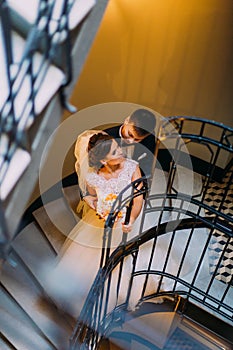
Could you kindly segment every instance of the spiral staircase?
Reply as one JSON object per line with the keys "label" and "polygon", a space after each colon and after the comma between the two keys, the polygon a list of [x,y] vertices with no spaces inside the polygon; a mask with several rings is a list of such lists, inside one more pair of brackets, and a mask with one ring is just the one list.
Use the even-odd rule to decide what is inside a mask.
{"label": "spiral staircase", "polygon": [[[106,350],[140,349],[233,349],[233,301],[232,279],[233,177],[233,129],[217,122],[188,116],[172,117],[163,120],[159,128],[153,176],[149,179],[150,189],[143,188],[138,193],[136,183],[131,184],[131,194],[126,198],[121,194],[113,207],[105,228],[105,237],[100,268],[80,314],[75,314],[72,305],[63,308],[48,291],[43,275],[44,264],[51,264],[59,252],[68,234],[80,219],[75,211],[79,198],[78,180],[75,173],[65,177],[36,199],[30,206],[26,206],[37,179],[38,165],[45,141],[59,123],[64,108],[74,111],[67,101],[79,74],[108,1],[89,1],[61,0],[56,2],[58,7],[54,7],[54,1],[32,1],[28,16],[24,16],[22,2],[1,0],[1,39],[0,56],[2,73],[1,88],[0,104],[1,114],[0,192],[1,248],[0,348],[4,350],[97,349]],[[145,197],[141,227],[136,239],[129,241],[123,236],[121,245],[110,255],[107,247],[115,217],[122,205],[130,206],[132,197],[143,193]],[[152,262],[161,237],[169,237],[163,264],[159,270],[154,270]],[[186,243],[180,250],[180,263],[176,274],[169,273],[169,260],[178,244],[181,235],[186,237]],[[141,250],[148,243],[151,247],[147,265],[141,270],[137,265]],[[128,284],[122,286],[124,265],[128,257],[132,260],[131,274],[128,278]],[[200,236],[200,249],[197,255],[192,255],[192,239]],[[192,274],[184,276],[182,272],[191,256],[194,267]],[[134,282],[137,278],[143,279],[136,291],[138,297],[131,308]],[[48,94],[43,80],[51,80],[51,73],[55,81]],[[151,290],[150,285],[151,276],[157,276],[158,283]],[[146,228],[147,217],[153,218],[154,226]],[[163,281],[170,281],[170,288],[163,290]],[[117,288],[112,284],[113,276],[117,276]]]}
{"label": "spiral staircase", "polygon": [[[127,242],[122,237],[122,244],[109,256],[107,248],[111,239],[111,231],[112,223],[121,207],[131,201],[131,196],[140,195],[133,184],[132,195],[125,199],[120,194],[105,228],[106,241],[103,251],[102,262],[97,276],[79,316],[70,341],[71,349],[105,349],[105,345],[109,349],[205,349],[232,348],[232,339],[230,335],[232,331],[232,185],[233,168],[232,163],[232,129],[217,123],[193,117],[171,117],[161,125],[156,148],[157,161],[149,192],[146,197],[140,233],[137,237]],[[169,237],[164,252],[164,258],[159,268],[154,262],[159,254],[163,236]],[[140,262],[143,252],[143,246],[150,244],[150,251],[147,264],[142,266]],[[181,258],[175,273],[170,266],[174,253]],[[123,276],[123,270],[129,258],[131,259],[131,271],[128,279]],[[153,215],[154,228],[144,229],[146,217]],[[170,165],[163,185],[160,181],[167,166],[165,158]],[[193,271],[183,273],[189,264],[193,265]],[[157,284],[153,284],[152,276],[158,276]],[[198,242],[198,250],[194,252],[195,244],[195,237]],[[170,287],[165,287],[166,281],[170,281]],[[177,250],[180,244],[185,246]],[[183,242],[185,235],[187,240]],[[137,299],[135,303],[135,292]]]}
{"label": "spiral staircase", "polygon": [[[155,226],[149,229],[142,231],[136,240],[126,241],[109,257],[108,249],[103,249],[103,262],[80,315],[72,314],[72,308],[63,308],[48,294],[42,271],[45,260],[48,264],[54,260],[68,234],[80,219],[74,212],[79,199],[79,193],[76,175],[72,174],[62,180],[62,186],[56,184],[46,192],[47,201],[42,201],[40,197],[27,209],[22,217],[17,233],[10,242],[7,259],[2,263],[1,274],[1,345],[3,349],[163,349],[231,349],[233,344],[232,333],[232,197],[232,129],[214,122],[190,117],[171,117],[162,125],[157,144],[157,160],[150,190],[146,195],[143,220],[152,213],[155,219]],[[142,246],[149,242],[153,242],[151,256],[156,254],[156,243],[161,235],[171,235],[163,268],[154,272],[150,264],[142,272],[134,267]],[[115,269],[119,275],[119,287],[121,279],[120,268],[127,256],[133,256],[131,279],[128,286],[124,285],[124,293],[113,302],[114,306],[108,307],[109,295],[113,294],[110,277]],[[205,242],[200,238],[200,253],[195,258],[195,270],[191,276],[183,278],[180,272],[187,261],[185,257],[191,250],[191,237],[201,230],[205,236]],[[185,232],[188,236],[177,275],[170,275],[167,269],[168,263],[177,236]],[[132,310],[129,306],[133,279],[140,275],[144,276],[136,308]],[[120,208],[131,200],[132,196],[124,199],[120,195],[110,215],[106,228],[107,238],[111,233],[112,223],[116,214]],[[154,290],[147,294],[147,285],[151,274],[157,274],[162,281]],[[172,282],[170,290],[164,291],[161,286],[163,278],[169,278]],[[198,162],[192,151],[195,142],[202,146]],[[211,137],[205,135],[205,130],[212,128]],[[217,139],[213,138],[215,128],[221,137]],[[190,190],[190,177],[193,173],[193,186]],[[207,262],[207,271],[202,269],[203,261]],[[192,130],[199,130],[196,136]],[[225,167],[221,166],[224,157]],[[161,163],[166,157],[167,163]]]}

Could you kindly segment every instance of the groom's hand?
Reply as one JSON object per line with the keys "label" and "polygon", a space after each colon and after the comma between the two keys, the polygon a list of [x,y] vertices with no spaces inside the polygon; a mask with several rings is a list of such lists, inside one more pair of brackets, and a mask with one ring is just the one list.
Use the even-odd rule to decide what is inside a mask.
{"label": "groom's hand", "polygon": [[83,198],[86,203],[93,209],[96,210],[97,197],[96,196],[88,195]]}

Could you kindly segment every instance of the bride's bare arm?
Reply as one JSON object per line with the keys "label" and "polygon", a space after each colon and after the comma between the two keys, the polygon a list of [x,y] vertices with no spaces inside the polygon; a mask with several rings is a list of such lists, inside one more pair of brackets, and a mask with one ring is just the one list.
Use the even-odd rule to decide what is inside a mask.
{"label": "bride's bare arm", "polygon": [[96,192],[92,187],[88,186],[87,187],[87,193],[88,193],[87,195],[83,197],[83,199],[92,209],[96,210],[97,196]]}
{"label": "bride's bare arm", "polygon": [[[133,204],[131,212],[129,224],[125,225],[123,223],[123,231],[125,232],[129,232],[133,229],[132,228],[134,222],[137,218],[141,211],[143,203],[143,195],[142,195],[135,197],[133,201]],[[139,168],[140,167],[137,167],[132,177],[132,182],[140,178],[141,178],[141,172]],[[142,187],[142,183],[138,186],[138,190],[139,189]]]}

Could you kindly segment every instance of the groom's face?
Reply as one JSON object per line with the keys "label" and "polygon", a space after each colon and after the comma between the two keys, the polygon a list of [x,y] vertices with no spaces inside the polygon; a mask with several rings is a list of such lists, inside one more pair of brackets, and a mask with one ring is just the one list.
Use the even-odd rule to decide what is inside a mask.
{"label": "groom's face", "polygon": [[134,128],[134,124],[129,122],[129,118],[126,118],[126,119],[122,127],[121,133],[125,143],[130,144],[134,143],[138,143],[142,141],[147,135],[145,136],[140,136],[136,133]]}

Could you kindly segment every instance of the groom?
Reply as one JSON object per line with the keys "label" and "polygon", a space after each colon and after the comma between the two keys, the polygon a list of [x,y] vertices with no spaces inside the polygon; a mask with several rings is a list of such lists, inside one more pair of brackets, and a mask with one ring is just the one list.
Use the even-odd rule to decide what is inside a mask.
{"label": "groom", "polygon": [[116,139],[125,152],[126,156],[135,160],[139,162],[140,170],[141,168],[142,175],[151,175],[152,168],[154,161],[154,156],[156,143],[155,134],[156,118],[154,114],[150,111],[146,109],[141,108],[136,110],[130,115],[126,118],[122,124],[112,127],[103,130]]}

